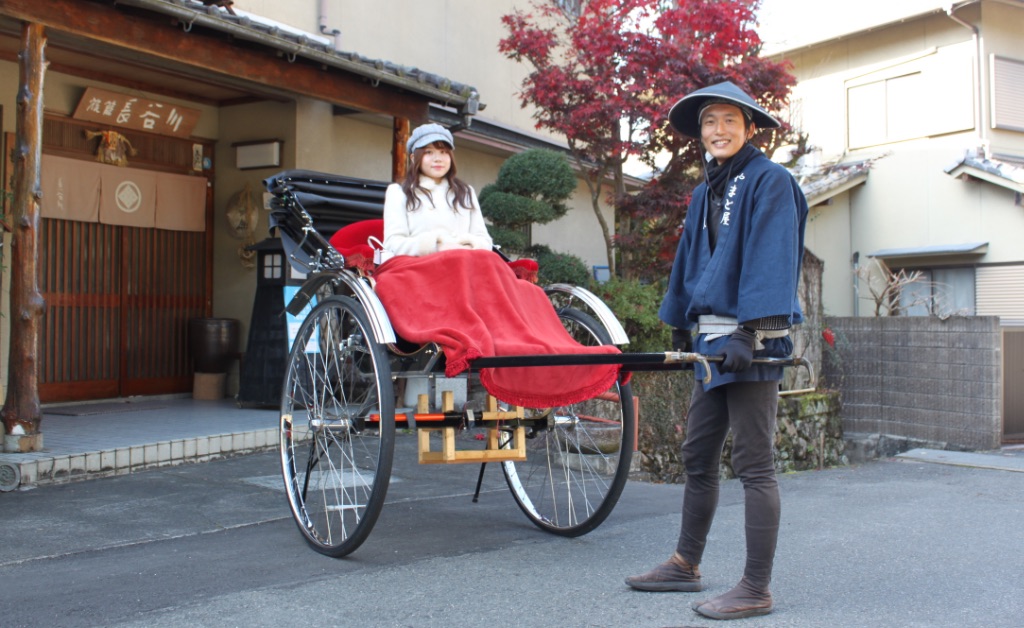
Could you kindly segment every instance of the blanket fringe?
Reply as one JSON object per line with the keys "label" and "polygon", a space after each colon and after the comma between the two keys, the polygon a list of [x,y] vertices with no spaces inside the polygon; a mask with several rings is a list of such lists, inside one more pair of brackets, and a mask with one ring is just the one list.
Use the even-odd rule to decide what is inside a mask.
{"label": "blanket fringe", "polygon": [[480,350],[470,346],[462,356],[453,359],[452,352],[445,353],[447,361],[445,367],[445,371],[446,377],[453,377],[467,370],[471,361],[483,356]]}

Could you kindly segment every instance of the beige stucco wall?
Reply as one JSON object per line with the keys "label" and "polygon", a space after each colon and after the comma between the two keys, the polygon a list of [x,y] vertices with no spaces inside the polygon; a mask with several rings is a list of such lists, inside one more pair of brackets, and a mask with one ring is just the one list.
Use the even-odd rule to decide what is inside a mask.
{"label": "beige stucco wall", "polygon": [[1024,233],[1024,212],[1013,206],[1012,193],[1003,208],[1000,203],[982,203],[995,198],[980,191],[993,184],[959,180],[946,175],[943,170],[959,152],[963,137],[950,137],[910,143],[879,162],[870,175],[868,184],[859,189],[854,197],[854,216],[851,238],[854,249],[866,254],[879,249],[989,241],[989,250],[984,262],[1008,262],[1022,259],[1021,238]]}
{"label": "beige stucco wall", "polygon": [[[796,123],[810,135],[810,144],[821,148],[823,156],[852,160],[886,155],[875,163],[866,182],[835,198],[831,207],[816,208],[808,227],[808,245],[825,263],[824,305],[829,315],[853,315],[851,254],[858,251],[864,264],[867,255],[879,249],[989,242],[988,253],[978,258],[918,260],[931,265],[1018,263],[1023,261],[1024,214],[1011,191],[993,184],[952,178],[943,171],[969,151],[987,143],[1003,154],[1024,157],[1024,133],[974,128],[974,95],[976,54],[970,31],[941,13],[785,53],[798,80],[793,99]],[[898,75],[920,71],[925,86],[939,95],[916,109],[916,121],[942,131],[918,138],[863,147],[851,147],[847,137],[847,86],[867,78]],[[989,76],[987,61],[991,53],[1024,60],[1024,40],[1019,36],[1024,10],[988,0],[980,6],[969,6],[957,12],[958,17],[982,24],[984,65],[980,76]],[[952,123],[954,103],[967,103],[967,123],[961,114]],[[844,212],[831,211],[838,205],[846,207]],[[861,314],[868,308],[861,302]]]}
{"label": "beige stucco wall", "polygon": [[854,310],[854,303],[851,264],[852,251],[847,236],[850,223],[850,206],[848,194],[842,194],[833,198],[830,202],[817,205],[810,209],[805,234],[805,247],[819,258],[825,260],[822,281],[822,300],[827,312]]}
{"label": "beige stucco wall", "polygon": [[[333,122],[329,145],[329,154],[319,167],[329,172],[360,178],[378,181],[390,181],[392,170],[392,130],[391,121],[382,119],[372,123],[349,116],[337,116]],[[463,160],[459,159],[461,175]]]}
{"label": "beige stucco wall", "polygon": [[[525,129],[533,129],[529,110],[521,109],[516,94],[528,67],[508,60],[497,49],[498,41],[506,34],[499,19],[517,6],[528,9],[530,3],[505,0],[482,2],[474,0],[446,0],[426,2],[410,2],[406,0],[325,0],[327,28],[339,30],[338,49],[372,59],[380,59],[430,72],[477,88],[487,108],[480,115]],[[235,0],[234,6],[281,22],[308,32],[319,34],[319,0],[293,0],[286,3],[269,0]]]}
{"label": "beige stucco wall", "polygon": [[[585,183],[579,182],[570,203],[571,210],[565,217],[544,225],[538,225],[533,228],[533,239],[536,244],[545,244],[558,252],[571,253],[580,257],[590,266],[599,265],[608,265],[604,238],[590,199],[590,191]],[[607,224],[614,225],[614,217],[612,208],[606,204],[602,204],[602,214]],[[611,190],[606,185],[601,196],[609,194]]]}
{"label": "beige stucco wall", "polygon": [[[256,285],[256,270],[244,267],[237,251],[243,242],[231,234],[224,214],[232,196],[242,190],[246,185],[262,199],[262,180],[281,170],[296,167],[296,104],[263,102],[226,107],[222,111],[222,121],[215,159],[215,168],[213,262],[214,266],[213,313],[215,317],[235,318],[241,321],[241,344],[244,352],[247,341]],[[282,167],[241,170],[236,168],[234,143],[273,138],[282,140]],[[267,212],[260,213],[255,233],[255,242],[268,236]],[[235,363],[230,371],[227,386],[228,394],[237,393],[239,364]]]}
{"label": "beige stucco wall", "polygon": [[[290,0],[286,1],[278,0],[235,0],[231,7],[237,11],[243,11],[261,16],[267,17],[285,24],[311,32],[317,32],[318,0]],[[335,4],[344,0],[328,0],[328,5]]]}
{"label": "beige stucco wall", "polygon": [[[498,50],[498,43],[506,34],[500,18],[518,8],[529,10],[529,3],[515,0],[484,2],[465,0],[414,3],[401,0],[326,0],[326,27],[340,30],[338,49],[427,71],[477,88],[486,107],[477,117],[492,120],[530,134],[543,134],[560,143],[565,140],[535,130],[530,108],[522,109],[517,94],[531,66],[506,59]],[[367,120],[367,116],[337,116],[330,151],[322,140],[314,135],[321,169],[344,175],[385,180],[390,179],[390,119]],[[534,227],[534,242],[582,257],[590,265],[607,264],[603,238],[590,203],[589,192],[581,179],[567,216],[553,223]],[[298,0],[287,4],[256,0],[236,0],[234,6],[309,32],[319,33],[318,0]],[[478,190],[494,181],[505,155],[457,136],[457,154],[460,176]],[[602,208],[608,224],[614,224],[611,207]],[[311,155],[306,163],[317,163]]]}

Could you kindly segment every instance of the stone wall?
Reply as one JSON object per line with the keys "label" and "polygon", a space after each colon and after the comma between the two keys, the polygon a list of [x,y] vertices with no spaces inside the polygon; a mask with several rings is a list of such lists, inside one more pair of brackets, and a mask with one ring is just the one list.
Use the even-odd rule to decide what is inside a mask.
{"label": "stone wall", "polygon": [[1001,332],[998,317],[952,317],[944,320],[934,317],[828,317],[824,323],[836,334],[835,348],[826,348],[821,370],[822,384],[841,392],[843,427],[850,441],[866,443],[869,450],[853,458],[890,455],[915,446],[961,450],[982,450],[998,448],[1001,442],[1002,426],[1001,389],[1002,381]]}
{"label": "stone wall", "polygon": [[[693,381],[692,372],[681,373],[635,373],[633,377],[633,392],[640,396],[639,450],[634,457],[633,479],[680,484],[686,480],[681,455],[681,447],[686,435],[685,417]],[[841,414],[839,393],[830,391],[779,397],[778,424],[775,439],[775,465],[778,472],[819,469],[848,463]],[[734,477],[731,465],[731,434],[726,443],[721,465],[723,478]]]}
{"label": "stone wall", "polygon": [[780,397],[776,438],[776,469],[780,472],[820,469],[849,463],[845,454],[845,443],[839,394],[831,390],[813,393]]}

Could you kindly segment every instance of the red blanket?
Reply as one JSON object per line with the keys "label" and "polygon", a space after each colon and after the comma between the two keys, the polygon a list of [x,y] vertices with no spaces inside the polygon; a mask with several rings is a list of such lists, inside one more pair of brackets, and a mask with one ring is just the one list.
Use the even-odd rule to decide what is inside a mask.
{"label": "red blanket", "polygon": [[[447,358],[446,375],[453,376],[467,369],[470,361],[478,357],[591,353],[619,353],[615,346],[582,346],[569,336],[543,290],[529,282],[518,279],[508,265],[492,252],[479,250],[451,250],[420,257],[398,256],[378,267],[375,275],[376,291],[397,333],[406,340],[417,343],[435,342],[443,348]],[[488,392],[504,402],[532,408],[543,408],[579,402],[606,391],[615,381],[621,367],[617,365],[521,367],[481,369],[481,382]]]}

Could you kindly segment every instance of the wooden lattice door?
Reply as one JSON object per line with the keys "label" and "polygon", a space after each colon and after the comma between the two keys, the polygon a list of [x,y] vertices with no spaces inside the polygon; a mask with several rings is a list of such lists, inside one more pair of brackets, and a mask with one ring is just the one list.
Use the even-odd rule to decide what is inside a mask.
{"label": "wooden lattice door", "polygon": [[132,228],[121,228],[123,261],[121,314],[122,318],[122,340],[121,371],[122,395],[147,395],[189,391],[193,384],[187,336],[189,319],[204,316],[206,266],[204,233]]}
{"label": "wooden lattice door", "polygon": [[42,401],[114,397],[120,394],[121,313],[120,300],[121,272],[120,228],[96,223],[43,219],[40,237],[44,254],[40,262],[40,286],[46,306],[44,313],[39,357],[40,365],[39,394]]}
{"label": "wooden lattice door", "polygon": [[205,233],[143,229],[44,218],[41,239],[45,253],[41,266],[40,283],[46,305],[41,343],[39,392],[41,401],[51,401],[176,393],[191,390],[192,380],[187,345],[187,323],[190,318],[204,316],[206,270]]}

